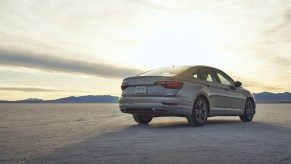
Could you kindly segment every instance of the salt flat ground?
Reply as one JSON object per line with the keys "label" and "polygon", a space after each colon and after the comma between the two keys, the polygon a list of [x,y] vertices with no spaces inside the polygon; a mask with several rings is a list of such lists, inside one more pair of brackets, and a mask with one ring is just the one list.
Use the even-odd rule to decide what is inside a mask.
{"label": "salt flat ground", "polygon": [[252,123],[242,123],[238,117],[212,117],[204,127],[189,127],[185,118],[168,117],[164,118],[156,118],[148,125],[137,125],[130,115],[121,113],[118,108],[118,104],[0,104],[0,163],[119,163],[233,163],[291,163],[291,104],[258,104],[256,115]]}

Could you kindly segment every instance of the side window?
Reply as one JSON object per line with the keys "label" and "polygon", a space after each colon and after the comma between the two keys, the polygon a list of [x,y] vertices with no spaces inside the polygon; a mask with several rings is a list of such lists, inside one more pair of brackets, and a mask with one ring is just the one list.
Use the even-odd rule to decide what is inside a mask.
{"label": "side window", "polygon": [[194,79],[198,79],[198,70],[196,69],[193,74],[192,76]]}
{"label": "side window", "polygon": [[221,72],[216,72],[219,79],[221,83],[221,84],[228,85],[233,85],[233,82],[228,78],[230,77],[228,77],[224,74]]}
{"label": "side window", "polygon": [[214,78],[215,79],[211,71],[207,69],[202,68],[201,70],[200,68],[200,78],[201,80],[205,80],[210,82],[214,82]]}

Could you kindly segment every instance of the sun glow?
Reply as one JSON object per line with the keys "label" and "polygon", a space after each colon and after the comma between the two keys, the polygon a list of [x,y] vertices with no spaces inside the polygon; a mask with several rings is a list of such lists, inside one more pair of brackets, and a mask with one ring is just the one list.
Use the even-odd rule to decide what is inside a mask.
{"label": "sun glow", "polygon": [[[221,58],[219,51],[219,46],[223,43],[219,39],[219,35],[221,35],[218,26],[213,22],[207,21],[207,17],[203,17],[203,20],[197,18],[198,19],[193,19],[193,16],[190,20],[189,18],[184,18],[184,20],[171,20],[171,22],[165,23],[161,25],[150,35],[144,40],[140,44],[133,53],[132,58],[132,63],[136,63],[136,65],[149,69],[152,68],[156,68],[164,66],[179,65],[199,65],[203,64],[206,65],[219,66]],[[170,23],[175,21],[175,24]]]}

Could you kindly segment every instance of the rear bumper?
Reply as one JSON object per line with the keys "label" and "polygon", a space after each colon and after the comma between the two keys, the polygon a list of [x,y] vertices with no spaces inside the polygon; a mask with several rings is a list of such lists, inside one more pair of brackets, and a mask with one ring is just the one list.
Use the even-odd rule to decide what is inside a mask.
{"label": "rear bumper", "polygon": [[121,112],[125,113],[136,114],[140,114],[156,116],[186,116],[191,115],[192,111],[193,102],[188,100],[183,99],[178,97],[121,97],[119,103],[119,107],[121,111]]}

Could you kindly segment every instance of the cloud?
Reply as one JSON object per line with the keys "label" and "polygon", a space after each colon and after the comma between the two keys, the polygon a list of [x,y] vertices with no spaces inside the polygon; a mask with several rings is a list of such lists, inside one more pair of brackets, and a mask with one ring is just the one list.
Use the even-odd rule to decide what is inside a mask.
{"label": "cloud", "polygon": [[[280,12],[279,16],[275,17],[277,20],[274,21],[275,25],[270,27],[269,29],[265,31],[264,35],[267,36],[266,42],[267,41],[278,41],[282,42],[286,41],[290,41],[291,37],[289,30],[291,26],[291,5],[287,6],[286,5],[285,9]],[[271,20],[267,20],[265,21],[269,21]],[[269,24],[271,24],[270,22]]]}
{"label": "cloud", "polygon": [[15,91],[30,92],[62,92],[66,90],[64,90],[53,89],[47,88],[31,87],[32,88],[26,87],[0,87],[0,91]]}
{"label": "cloud", "polygon": [[3,84],[0,83],[0,91],[12,91],[29,92],[72,92],[76,93],[74,92],[81,93],[88,93],[91,91],[79,90],[81,91],[77,90],[69,90],[53,88],[42,86],[19,86]]}
{"label": "cloud", "polygon": [[243,87],[252,88],[258,88],[262,90],[263,91],[269,91],[271,90],[280,91],[284,89],[283,87],[274,86],[272,85],[262,84],[258,82],[254,81],[247,80],[243,80],[244,84],[243,82]]}
{"label": "cloud", "polygon": [[20,85],[13,85],[4,83],[0,83],[0,91],[12,91],[29,92],[69,92],[88,93],[91,91],[83,90],[69,90],[58,88],[53,88],[46,86],[38,86]]}
{"label": "cloud", "polygon": [[80,74],[100,77],[117,79],[115,78],[124,78],[130,76],[134,76],[139,74],[143,71],[137,69],[121,67],[113,65],[102,63],[97,63],[89,61],[84,61],[72,59],[64,58],[53,56],[38,55],[30,54],[18,53],[4,52],[0,52],[0,65],[5,66],[20,67],[24,67],[42,70],[42,71],[53,72],[69,73],[74,74]]}

